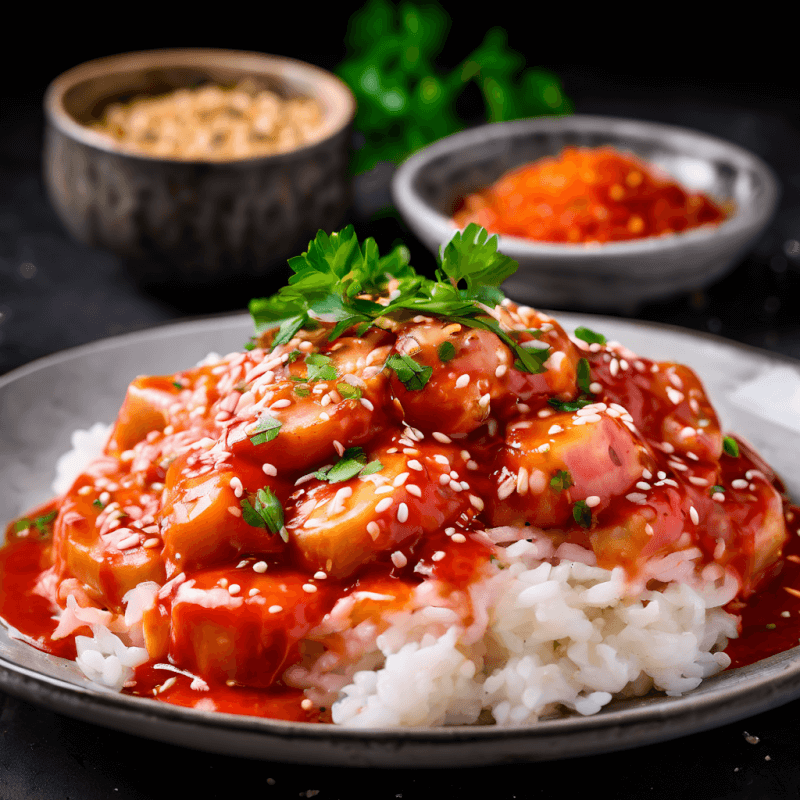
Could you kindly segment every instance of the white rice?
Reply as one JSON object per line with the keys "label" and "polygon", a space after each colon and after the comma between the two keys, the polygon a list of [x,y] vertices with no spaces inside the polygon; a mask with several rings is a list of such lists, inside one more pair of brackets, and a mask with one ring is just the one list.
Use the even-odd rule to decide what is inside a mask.
{"label": "white rice", "polygon": [[[334,724],[351,727],[433,726],[485,722],[489,713],[497,725],[521,725],[567,711],[593,715],[615,698],[644,694],[654,689],[676,696],[696,688],[703,679],[727,667],[731,661],[721,650],[737,633],[737,618],[721,609],[738,591],[738,583],[729,575],[705,572],[705,581],[695,566],[700,551],[690,549],[649,563],[645,578],[672,581],[657,592],[627,583],[623,569],[598,569],[592,552],[571,544],[555,549],[548,538],[529,528],[531,539],[496,545],[498,556],[483,579],[470,586],[469,593],[449,593],[430,579],[415,589],[408,609],[350,625],[350,613],[358,602],[393,598],[360,591],[339,600],[321,626],[309,635],[303,663],[286,671],[286,682],[304,689],[313,702],[331,706]],[[126,595],[128,614],[107,627],[92,618],[93,637],[77,637],[78,665],[88,680],[119,691],[137,666],[148,659],[141,640],[141,613],[155,595],[157,584],[147,584]],[[54,491],[62,494],[90,460],[102,452],[110,427],[98,425],[72,435],[73,449],[58,461]],[[514,539],[513,528],[495,531],[494,541]]]}

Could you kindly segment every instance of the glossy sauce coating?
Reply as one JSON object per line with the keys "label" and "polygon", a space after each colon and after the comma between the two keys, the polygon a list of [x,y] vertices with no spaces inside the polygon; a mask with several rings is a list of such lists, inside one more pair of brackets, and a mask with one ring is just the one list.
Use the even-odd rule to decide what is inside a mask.
{"label": "glossy sauce coating", "polygon": [[[736,581],[735,612],[780,572],[788,536],[781,485],[767,465],[741,441],[737,457],[724,452],[719,422],[697,377],[685,366],[639,358],[616,343],[594,344],[571,338],[549,316],[510,304],[494,311],[499,322],[527,347],[551,348],[544,372],[533,374],[517,370],[512,352],[493,333],[419,316],[328,343],[326,324],[272,350],[267,334],[253,350],[167,377],[137,378],[131,385],[103,457],[93,462],[64,496],[30,519],[58,510],[52,522],[10,525],[1,561],[0,615],[42,650],[72,657],[74,635],[90,635],[87,625],[61,623],[54,639],[53,607],[66,608],[68,598],[121,626],[132,592],[150,591],[139,621],[127,623],[132,644],[145,647],[150,658],[125,685],[125,691],[179,704],[281,718],[329,721],[329,714],[284,683],[285,670],[305,658],[311,640],[334,652],[343,641],[320,633],[332,612],[347,600],[350,625],[369,619],[380,627],[389,611],[406,609],[416,588],[427,582],[444,596],[466,598],[468,586],[489,574],[496,551],[480,532],[498,526],[541,529],[557,543],[569,541],[592,549],[604,568],[624,566],[633,585],[648,583],[654,563],[674,552],[689,558],[704,581]],[[392,353],[411,358],[428,376],[421,387],[384,364]],[[770,650],[766,642],[753,649],[761,657]],[[280,508],[278,523],[265,509]]]}

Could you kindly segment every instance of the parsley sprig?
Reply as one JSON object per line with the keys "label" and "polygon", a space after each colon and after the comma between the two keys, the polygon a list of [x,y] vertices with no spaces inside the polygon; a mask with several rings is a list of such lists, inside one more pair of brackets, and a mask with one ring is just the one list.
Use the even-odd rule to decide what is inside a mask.
{"label": "parsley sprig", "polygon": [[357,476],[364,476],[376,473],[383,469],[381,462],[377,460],[367,463],[365,451],[359,447],[351,447],[344,451],[339,461],[334,465],[315,472],[315,478],[332,483],[342,482]]}
{"label": "parsley sprig", "polygon": [[288,542],[288,533],[284,525],[284,514],[282,506],[278,498],[269,488],[267,487],[258,490],[255,496],[245,497],[240,500],[243,520],[252,527],[265,528],[280,535],[284,542]]}
{"label": "parsley sprig", "polygon": [[[320,231],[303,254],[289,260],[292,275],[287,286],[271,297],[251,300],[250,308],[258,334],[279,324],[272,346],[288,343],[302,329],[314,329],[318,315],[327,315],[336,322],[328,337],[332,342],[354,325],[360,337],[381,318],[393,315],[405,318],[419,314],[431,315],[495,333],[515,354],[515,367],[522,372],[541,373],[550,352],[548,347],[524,347],[489,313],[504,297],[498,286],[517,270],[517,262],[497,251],[497,237],[471,223],[463,232],[457,232],[441,252],[435,281],[417,274],[409,263],[409,251],[401,245],[382,258],[373,238],[359,244],[353,226],[329,235]],[[381,297],[389,299],[383,303],[376,302]]]}

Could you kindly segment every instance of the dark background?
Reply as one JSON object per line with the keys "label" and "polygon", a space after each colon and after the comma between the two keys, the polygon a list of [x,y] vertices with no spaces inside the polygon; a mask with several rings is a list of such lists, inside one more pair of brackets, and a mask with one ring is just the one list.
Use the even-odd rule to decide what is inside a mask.
{"label": "dark background", "polygon": [[[604,9],[589,21],[570,6],[546,14],[535,6],[494,2],[488,11],[446,4],[454,20],[441,66],[453,66],[480,43],[487,28],[501,24],[509,30],[509,45],[525,55],[529,66],[543,66],[558,74],[577,112],[639,118],[687,126],[731,140],[761,156],[779,175],[783,192],[779,212],[767,232],[731,274],[707,290],[644,306],[635,313],[639,318],[670,322],[800,357],[800,110],[795,67],[785,61],[795,51],[791,21],[772,13],[763,21],[752,6],[740,19],[699,24],[693,9]],[[39,168],[42,129],[41,98],[47,83],[61,71],[91,58],[130,50],[182,46],[227,47],[293,56],[331,69],[343,58],[346,17],[355,6],[298,4],[297,8],[215,9],[204,12],[184,5],[179,19],[167,22],[164,8],[105,9],[100,16],[76,7],[57,15],[32,6],[19,10],[23,22],[5,28],[3,55],[7,80],[0,92],[0,374],[62,348],[188,316],[242,309],[249,296],[267,293],[269,283],[241,292],[151,294],[135,285],[118,259],[69,240],[43,196]],[[173,795],[173,780],[188,794],[204,797],[232,791],[266,797],[372,798],[477,796],[476,785],[498,798],[547,797],[569,776],[567,795],[587,794],[607,784],[616,797],[797,797],[800,792],[798,702],[721,729],[634,751],[542,765],[417,772],[308,768],[208,756],[80,723],[0,694],[0,798],[140,798]],[[371,215],[388,197],[385,181],[369,192],[364,180],[356,182],[357,203],[353,218],[360,236],[373,235],[384,250],[401,236],[409,243],[415,265],[431,264],[429,255],[390,212],[377,219]],[[745,731],[758,737],[757,744],[745,739]]]}

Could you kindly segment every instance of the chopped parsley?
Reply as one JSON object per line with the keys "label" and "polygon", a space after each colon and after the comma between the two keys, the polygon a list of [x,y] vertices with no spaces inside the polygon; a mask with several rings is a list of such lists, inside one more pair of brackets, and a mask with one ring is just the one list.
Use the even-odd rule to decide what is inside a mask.
{"label": "chopped parsley", "polygon": [[177,389],[179,390],[183,390],[184,386],[180,382],[176,381],[172,381],[172,385]]}
{"label": "chopped parsley", "polygon": [[242,517],[247,524],[253,527],[264,528],[280,535],[284,542],[288,542],[288,534],[284,526],[284,513],[280,502],[276,495],[267,487],[257,490],[255,497],[241,498],[240,503],[242,511]]}
{"label": "chopped parsley", "polygon": [[282,424],[267,412],[263,412],[259,418],[256,426],[253,430],[253,435],[250,436],[250,440],[253,445],[257,446],[275,439],[278,435]]}
{"label": "chopped parsley", "polygon": [[432,374],[432,367],[421,365],[410,356],[394,353],[389,356],[384,366],[393,370],[397,376],[398,380],[409,390],[416,391],[422,390],[428,382]]}
{"label": "chopped parsley", "polygon": [[[457,232],[441,252],[434,281],[418,274],[409,264],[409,250],[401,245],[382,258],[373,238],[359,242],[352,225],[332,234],[320,231],[303,254],[289,260],[292,275],[287,286],[271,297],[251,300],[249,308],[259,334],[278,325],[272,347],[289,342],[300,330],[315,327],[314,316],[325,313],[336,322],[327,339],[332,342],[354,325],[360,337],[383,316],[428,314],[470,327],[491,331],[514,352],[516,369],[531,373],[543,373],[550,348],[527,348],[518,343],[489,312],[505,298],[499,287],[519,267],[515,261],[497,251],[498,237],[471,223],[464,231]],[[387,306],[375,301],[379,296],[387,297],[390,279],[393,287]],[[309,368],[309,380],[322,379],[313,377]]]}
{"label": "chopped parsley", "polygon": [[338,373],[330,357],[316,353],[307,356],[305,360],[307,367],[307,379],[309,382],[314,381],[323,381],[334,380],[338,377]]}
{"label": "chopped parsley", "polygon": [[558,470],[550,480],[550,487],[556,491],[563,491],[573,486],[573,481],[569,472],[565,470]]}
{"label": "chopped parsley", "polygon": [[723,486],[719,485],[713,485],[709,490],[709,494],[712,495],[716,493],[723,493],[725,492],[725,488]]}
{"label": "chopped parsley", "polygon": [[590,393],[591,375],[590,366],[588,360],[585,358],[581,358],[578,363],[577,368],[577,386],[585,393]]}
{"label": "chopped parsley", "polygon": [[303,353],[299,350],[295,349],[288,354],[288,359],[287,363],[291,364],[292,363],[302,357]]}
{"label": "chopped parsley", "polygon": [[573,504],[573,518],[582,528],[589,528],[592,523],[592,515],[591,510],[585,501],[578,501]]}
{"label": "chopped parsley", "polygon": [[456,354],[455,346],[450,341],[445,341],[439,345],[437,352],[440,361],[444,363],[448,362],[454,358]]}
{"label": "chopped parsley", "polygon": [[311,391],[307,386],[296,385],[294,389],[295,394],[299,397],[306,397],[310,395]]}
{"label": "chopped parsley", "polygon": [[353,447],[345,450],[340,459],[335,465],[325,468],[314,473],[317,479],[331,483],[342,482],[358,476],[364,476],[376,473],[383,469],[383,465],[377,460],[367,463],[366,455],[363,449],[359,447]]}
{"label": "chopped parsley", "polygon": [[576,401],[560,401],[554,398],[548,399],[548,404],[556,410],[562,412],[573,412],[592,403],[593,401],[582,394]]}
{"label": "chopped parsley", "polygon": [[734,458],[739,457],[739,446],[737,442],[733,437],[728,436],[723,438],[723,449],[726,454]]}
{"label": "chopped parsley", "polygon": [[336,389],[343,399],[358,399],[362,397],[362,390],[357,386],[345,382],[337,383]]}
{"label": "chopped parsley", "polygon": [[580,326],[575,329],[574,334],[576,338],[580,339],[589,344],[599,344],[603,345],[607,342],[606,337],[587,328],[582,326]]}
{"label": "chopped parsley", "polygon": [[15,522],[13,528],[15,533],[19,533],[33,526],[44,536],[49,536],[52,532],[52,524],[58,512],[54,509],[52,512],[32,519],[24,517]]}
{"label": "chopped parsley", "polygon": [[105,506],[103,502],[98,498],[96,498],[92,503],[92,505],[98,508],[103,509]]}

